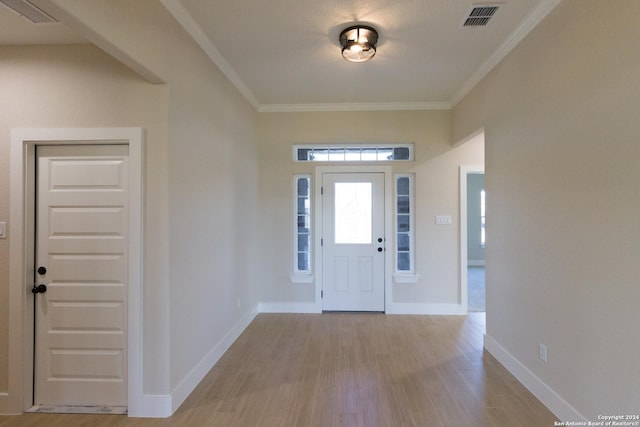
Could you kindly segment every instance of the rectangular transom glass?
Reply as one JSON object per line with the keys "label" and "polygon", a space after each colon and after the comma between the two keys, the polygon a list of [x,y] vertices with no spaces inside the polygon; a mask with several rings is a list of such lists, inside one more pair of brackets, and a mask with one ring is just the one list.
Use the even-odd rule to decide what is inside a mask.
{"label": "rectangular transom glass", "polygon": [[339,182],[334,185],[334,214],[335,244],[372,244],[372,183],[368,182],[363,183]]}
{"label": "rectangular transom glass", "polygon": [[413,151],[413,144],[357,144],[317,145],[294,145],[294,161],[299,162],[376,162],[399,161],[413,161],[414,156]]}

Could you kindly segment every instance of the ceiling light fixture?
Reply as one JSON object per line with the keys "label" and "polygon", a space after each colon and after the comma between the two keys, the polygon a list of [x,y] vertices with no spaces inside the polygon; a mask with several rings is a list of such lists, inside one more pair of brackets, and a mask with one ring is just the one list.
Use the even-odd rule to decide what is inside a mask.
{"label": "ceiling light fixture", "polygon": [[347,28],[342,31],[340,35],[340,43],[342,47],[342,55],[344,59],[350,62],[364,62],[372,59],[376,52],[376,44],[378,40],[378,33],[374,28],[362,25],[355,25]]}

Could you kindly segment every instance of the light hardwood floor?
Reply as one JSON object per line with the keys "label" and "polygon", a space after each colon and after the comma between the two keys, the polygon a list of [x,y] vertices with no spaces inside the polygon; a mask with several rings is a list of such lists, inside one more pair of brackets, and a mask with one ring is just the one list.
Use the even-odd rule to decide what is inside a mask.
{"label": "light hardwood floor", "polygon": [[326,313],[321,315],[299,314],[260,314],[237,340],[175,414],[169,419],[139,419],[116,415],[75,415],[29,414],[0,417],[0,427],[29,426],[65,427],[70,426],[112,427],[129,426],[233,427],[338,426],[358,427],[453,426],[457,427],[552,426],[557,419],[489,354],[483,351],[484,313],[473,313],[468,316],[398,316],[378,314],[358,314]]}

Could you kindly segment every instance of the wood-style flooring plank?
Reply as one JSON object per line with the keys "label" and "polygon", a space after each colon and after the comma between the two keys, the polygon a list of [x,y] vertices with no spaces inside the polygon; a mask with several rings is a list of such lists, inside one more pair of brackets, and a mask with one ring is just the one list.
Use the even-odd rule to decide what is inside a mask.
{"label": "wood-style flooring plank", "polygon": [[115,415],[30,414],[0,417],[0,427],[65,427],[69,426],[108,427],[289,427],[408,427],[413,426],[446,427],[552,426],[556,418],[503,367],[490,355],[483,351],[484,314],[474,313],[467,316],[398,316],[378,314],[325,313],[321,314],[259,314],[172,417],[165,419],[138,419]]}

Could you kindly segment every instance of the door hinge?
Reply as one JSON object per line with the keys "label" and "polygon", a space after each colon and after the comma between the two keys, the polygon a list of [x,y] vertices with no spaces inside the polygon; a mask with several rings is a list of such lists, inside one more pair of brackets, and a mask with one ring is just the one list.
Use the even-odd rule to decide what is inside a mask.
{"label": "door hinge", "polygon": [[323,186],[321,186],[321,195],[323,195]]}
{"label": "door hinge", "polygon": [[322,247],[323,245],[323,238],[321,238],[321,243],[320,241]]}
{"label": "door hinge", "polygon": [[323,298],[323,290],[321,290],[321,298]]}

